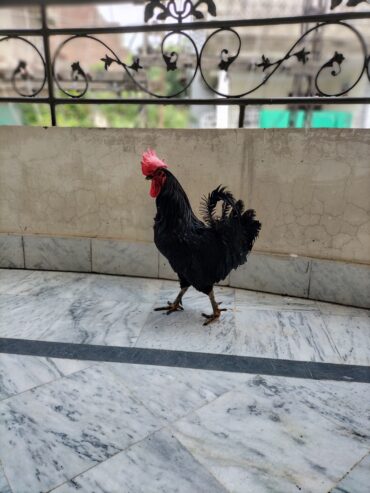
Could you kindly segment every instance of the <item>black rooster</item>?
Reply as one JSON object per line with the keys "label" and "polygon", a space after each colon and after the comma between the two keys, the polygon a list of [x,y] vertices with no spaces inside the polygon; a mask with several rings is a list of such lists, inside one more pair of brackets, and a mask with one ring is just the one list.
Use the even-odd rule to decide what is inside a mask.
{"label": "black rooster", "polygon": [[[244,205],[241,200],[235,201],[233,195],[223,187],[219,186],[207,196],[203,198],[202,207],[203,222],[196,217],[185,192],[176,178],[167,168],[166,164],[157,157],[155,151],[149,150],[142,155],[142,170],[147,179],[152,180],[150,195],[156,198],[157,213],[154,224],[154,241],[158,249],[167,259],[179,278],[181,290],[174,302],[168,302],[168,306],[157,308],[155,310],[167,310],[167,315],[182,308],[182,297],[190,286],[209,296],[213,310],[213,315],[201,314],[207,318],[205,325],[219,318],[222,310],[214,298],[213,285],[226,278],[230,271],[245,263],[252,246],[260,231],[261,223],[255,219],[255,210],[244,211]],[[216,206],[220,200],[222,204],[221,217],[216,217]]]}

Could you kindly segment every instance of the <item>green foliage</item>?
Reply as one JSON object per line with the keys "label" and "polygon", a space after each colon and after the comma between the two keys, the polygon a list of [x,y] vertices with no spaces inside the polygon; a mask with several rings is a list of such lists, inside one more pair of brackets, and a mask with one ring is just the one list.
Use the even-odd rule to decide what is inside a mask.
{"label": "green foliage", "polygon": [[[118,128],[184,128],[188,127],[190,119],[189,109],[187,107],[169,106],[121,104],[113,104],[91,105],[80,104],[56,105],[57,125],[63,127],[93,127],[100,126]],[[21,119],[24,125],[31,125],[48,126],[51,124],[50,111],[48,105],[20,104]],[[94,97],[106,98],[111,96],[110,93],[94,93]],[[128,98],[132,95],[128,93],[123,93],[122,98]]]}

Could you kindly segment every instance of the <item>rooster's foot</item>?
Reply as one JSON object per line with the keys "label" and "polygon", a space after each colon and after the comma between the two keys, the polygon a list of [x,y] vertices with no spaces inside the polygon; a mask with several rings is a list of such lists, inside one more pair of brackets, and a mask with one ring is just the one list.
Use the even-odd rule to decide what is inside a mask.
{"label": "rooster's foot", "polygon": [[207,315],[209,314],[202,313],[202,316],[206,318],[207,319],[203,324],[203,326],[206,326],[215,321],[219,319],[222,311],[227,311],[227,309],[225,308],[219,309],[221,308],[217,307],[212,315]]}
{"label": "rooster's foot", "polygon": [[175,303],[177,302],[172,303],[168,301],[168,305],[167,306],[155,308],[154,311],[164,311],[168,312],[166,314],[168,315],[176,311],[183,311],[184,309],[181,303]]}

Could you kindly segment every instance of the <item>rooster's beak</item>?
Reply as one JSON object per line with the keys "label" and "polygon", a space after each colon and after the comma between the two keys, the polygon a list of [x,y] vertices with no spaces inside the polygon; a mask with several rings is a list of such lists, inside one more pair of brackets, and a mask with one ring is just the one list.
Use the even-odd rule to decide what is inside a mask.
{"label": "rooster's beak", "polygon": [[151,180],[152,178],[151,174],[150,176],[149,174],[148,177],[147,175],[145,179],[147,180]]}

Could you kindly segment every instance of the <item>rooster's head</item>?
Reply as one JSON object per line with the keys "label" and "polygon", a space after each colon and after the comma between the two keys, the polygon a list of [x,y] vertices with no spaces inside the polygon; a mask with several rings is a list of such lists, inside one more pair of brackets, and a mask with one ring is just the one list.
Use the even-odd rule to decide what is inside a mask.
{"label": "rooster's head", "polygon": [[152,180],[150,191],[150,195],[154,198],[158,196],[166,180],[166,176],[163,170],[168,167],[163,161],[159,159],[154,150],[150,149],[143,153],[141,162],[142,170],[143,175],[145,176],[147,180]]}

